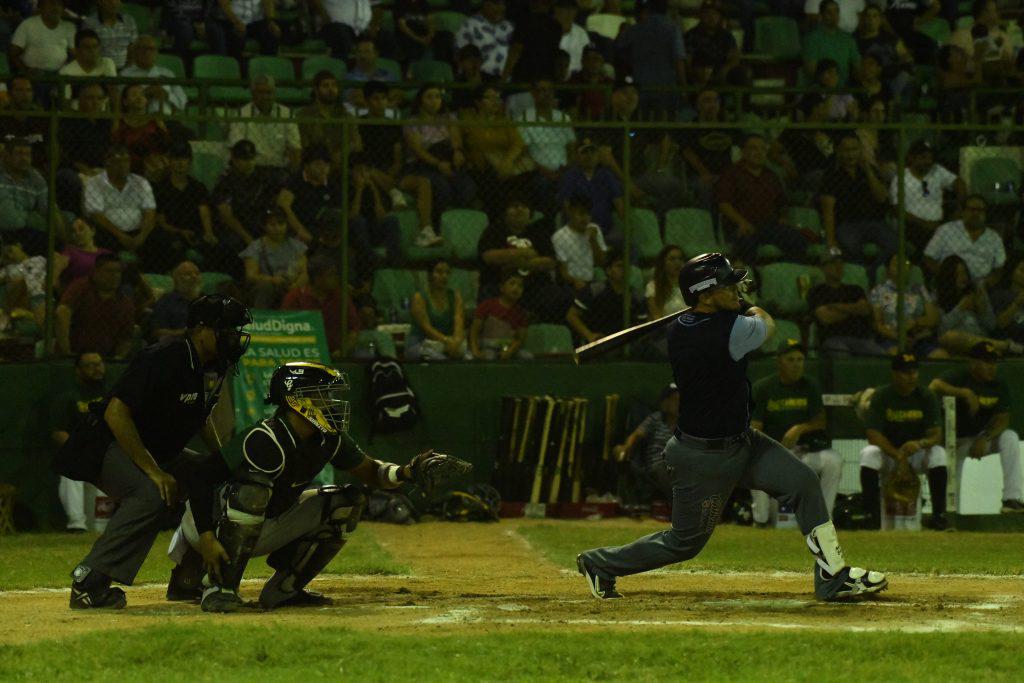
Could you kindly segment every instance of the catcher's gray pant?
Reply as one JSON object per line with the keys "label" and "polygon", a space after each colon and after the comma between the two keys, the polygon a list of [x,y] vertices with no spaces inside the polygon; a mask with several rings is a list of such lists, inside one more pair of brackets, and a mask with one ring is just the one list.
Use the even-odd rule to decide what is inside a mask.
{"label": "catcher's gray pant", "polygon": [[[811,469],[819,478],[822,491],[828,513],[831,518],[842,472],[842,457],[830,448],[815,452],[793,453],[797,458]],[[769,495],[763,491],[755,489],[751,491],[753,520],[757,523],[763,524],[769,521],[771,510],[771,500]]]}
{"label": "catcher's gray pant", "polygon": [[[928,449],[922,449],[914,453],[910,459],[910,464],[914,472],[918,474],[926,474],[929,469],[947,466],[947,455],[945,449],[941,446],[936,445]],[[897,461],[882,451],[878,446],[868,445],[861,451],[860,460],[861,466],[881,472],[883,476],[895,470]]]}
{"label": "catcher's gray pant", "polygon": [[807,535],[816,527],[830,520],[817,476],[782,445],[757,430],[748,430],[742,439],[722,449],[708,449],[702,440],[673,436],[668,442],[664,451],[672,493],[672,528],[654,533],[623,546],[592,549],[583,553],[598,574],[607,579],[643,572],[692,558],[698,554],[711,536],[725,504],[736,486],[760,489],[795,507],[797,520],[802,533]]}
{"label": "catcher's gray pant", "polygon": [[[1000,455],[1003,479],[1002,500],[1022,500],[1022,484],[1020,438],[1014,430],[1006,429],[998,437],[991,440],[986,450],[986,455],[996,452]],[[957,470],[957,487],[962,485],[962,475],[964,464],[969,456],[971,447],[975,440],[974,438],[958,439],[957,446],[958,453]]]}

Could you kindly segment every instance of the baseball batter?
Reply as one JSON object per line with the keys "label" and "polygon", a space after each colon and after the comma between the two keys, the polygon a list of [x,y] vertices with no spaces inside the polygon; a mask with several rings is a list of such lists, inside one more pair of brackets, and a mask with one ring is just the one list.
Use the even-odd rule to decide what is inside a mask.
{"label": "baseball batter", "polygon": [[721,253],[703,254],[687,262],[680,273],[680,288],[690,308],[667,327],[669,358],[680,395],[679,423],[665,450],[665,468],[673,492],[671,528],[648,535],[626,546],[598,548],[581,553],[576,561],[594,596],[600,599],[622,598],[616,587],[616,578],[654,569],[696,557],[712,534],[725,504],[736,485],[761,490],[794,506],[798,523],[815,558],[814,587],[819,600],[843,600],[879,592],[889,585],[884,574],[847,565],[815,473],[778,442],[751,427],[751,389],[747,374],[747,355],[759,348],[774,335],[774,321],[767,312],[740,299],[739,286],[747,271],[735,269]]}

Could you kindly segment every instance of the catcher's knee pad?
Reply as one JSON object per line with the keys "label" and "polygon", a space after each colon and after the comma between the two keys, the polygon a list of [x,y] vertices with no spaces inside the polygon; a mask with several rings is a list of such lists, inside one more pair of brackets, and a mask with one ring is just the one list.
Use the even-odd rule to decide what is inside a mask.
{"label": "catcher's knee pad", "polygon": [[240,582],[246,565],[251,556],[260,535],[265,519],[266,510],[270,500],[272,483],[270,479],[255,475],[248,479],[242,480],[233,480],[226,484],[223,494],[225,505],[222,517],[219,522],[216,535],[230,559],[222,565],[223,586],[236,589]]}
{"label": "catcher's knee pad", "polygon": [[860,466],[879,471],[883,468],[883,452],[878,446],[868,445],[860,452]]}
{"label": "catcher's knee pad", "polygon": [[226,484],[224,495],[225,503],[225,514],[228,520],[243,525],[262,523],[270,500],[272,488],[272,482],[268,479],[254,477],[246,480],[233,480]]}
{"label": "catcher's knee pad", "polygon": [[323,503],[321,522],[341,537],[346,533],[351,533],[356,527],[366,504],[366,497],[361,488],[355,485],[349,484],[340,486],[334,485],[321,486],[318,490],[317,495]]}

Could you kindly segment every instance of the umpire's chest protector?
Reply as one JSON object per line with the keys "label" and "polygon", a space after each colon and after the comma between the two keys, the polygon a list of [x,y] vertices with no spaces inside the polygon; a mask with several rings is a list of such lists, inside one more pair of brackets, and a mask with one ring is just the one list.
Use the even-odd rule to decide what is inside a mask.
{"label": "umpire's chest protector", "polygon": [[683,314],[668,327],[668,351],[674,377],[680,393],[679,429],[688,434],[704,438],[719,438],[740,433],[748,427],[750,411],[750,386],[747,377],[747,361],[745,355],[738,362],[731,357],[729,349],[730,336],[738,314],[734,312],[723,311],[709,314],[688,312]]}

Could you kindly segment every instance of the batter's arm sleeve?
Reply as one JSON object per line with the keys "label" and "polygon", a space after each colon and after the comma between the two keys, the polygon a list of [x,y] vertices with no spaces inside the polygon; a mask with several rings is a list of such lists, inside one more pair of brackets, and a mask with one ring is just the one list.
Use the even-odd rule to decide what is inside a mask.
{"label": "batter's arm sleeve", "polygon": [[757,316],[747,316],[739,315],[736,319],[730,334],[729,343],[730,356],[735,360],[739,360],[749,353],[761,347],[768,337],[768,327],[766,321]]}

